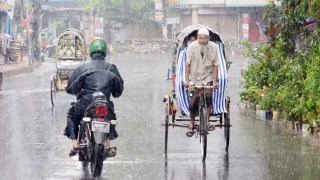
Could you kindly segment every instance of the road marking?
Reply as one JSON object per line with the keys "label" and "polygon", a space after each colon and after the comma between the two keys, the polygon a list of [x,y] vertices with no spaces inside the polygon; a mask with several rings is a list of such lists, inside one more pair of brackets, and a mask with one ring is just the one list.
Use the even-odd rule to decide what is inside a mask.
{"label": "road marking", "polygon": [[46,92],[50,92],[50,89],[44,89],[40,90],[4,90],[0,91],[0,95],[6,95],[15,94],[19,95],[17,94],[31,93]]}

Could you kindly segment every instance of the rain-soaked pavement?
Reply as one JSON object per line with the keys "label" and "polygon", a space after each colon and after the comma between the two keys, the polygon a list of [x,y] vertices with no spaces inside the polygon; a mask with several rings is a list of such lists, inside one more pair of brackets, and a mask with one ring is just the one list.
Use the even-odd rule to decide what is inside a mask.
{"label": "rain-soaked pavement", "polygon": [[[245,113],[241,113],[237,105],[239,98],[239,85],[240,71],[245,65],[245,60],[240,57],[229,57],[233,62],[229,74],[228,94],[231,98],[231,120],[232,124],[229,154],[224,153],[224,145],[223,130],[217,129],[209,135],[207,160],[204,165],[201,160],[201,152],[199,140],[194,138],[186,138],[185,133],[186,129],[170,128],[169,133],[168,155],[164,156],[164,127],[160,124],[164,123],[164,106],[162,101],[170,86],[170,82],[166,80],[167,76],[167,69],[170,64],[170,55],[143,55],[124,54],[113,57],[110,61],[117,65],[125,81],[125,90],[121,98],[114,100],[119,122],[117,127],[120,137],[112,144],[118,147],[118,153],[116,157],[105,161],[102,175],[100,179],[162,179],[166,180],[177,179],[237,179],[320,179],[320,157],[319,148],[310,146],[309,141],[288,133],[275,126],[270,122],[265,122]],[[76,99],[62,91],[57,94],[57,103],[54,109],[51,108],[49,89],[49,79],[55,68],[52,60],[44,63],[34,72],[5,80],[4,90],[0,91],[0,117],[1,121],[0,142],[0,179],[88,179],[90,174],[82,172],[81,164],[76,157],[69,159],[68,154],[71,147],[70,141],[62,135],[66,122],[65,116],[70,103]]]}

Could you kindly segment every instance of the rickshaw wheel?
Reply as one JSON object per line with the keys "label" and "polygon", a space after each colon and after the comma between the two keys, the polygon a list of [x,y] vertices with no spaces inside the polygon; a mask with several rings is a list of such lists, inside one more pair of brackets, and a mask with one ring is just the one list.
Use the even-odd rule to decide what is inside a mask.
{"label": "rickshaw wheel", "polygon": [[169,120],[169,115],[166,115],[165,120],[165,153],[167,153],[167,149],[168,139],[168,134]]}
{"label": "rickshaw wheel", "polygon": [[50,89],[50,93],[52,106],[54,106],[56,98],[57,88],[55,81],[55,78],[51,78]]}
{"label": "rickshaw wheel", "polygon": [[230,122],[230,99],[228,96],[226,99],[227,113],[224,113],[224,129],[225,145],[225,149],[227,153],[228,151],[230,139],[230,125],[231,127]]}
{"label": "rickshaw wheel", "polygon": [[225,144],[225,148],[226,152],[228,152],[230,137],[230,122],[229,118],[226,117],[225,119],[224,126],[224,130]]}
{"label": "rickshaw wheel", "polygon": [[207,120],[207,111],[206,107],[201,107],[200,112],[200,141],[202,149],[202,161],[205,161],[206,157],[207,149],[207,135],[208,131]]}

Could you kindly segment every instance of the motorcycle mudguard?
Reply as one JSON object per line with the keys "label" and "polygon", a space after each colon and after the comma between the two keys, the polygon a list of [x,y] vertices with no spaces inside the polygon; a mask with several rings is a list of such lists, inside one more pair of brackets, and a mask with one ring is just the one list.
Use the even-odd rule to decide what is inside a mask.
{"label": "motorcycle mudguard", "polygon": [[104,143],[107,138],[107,133],[99,132],[93,132],[94,139],[96,144],[104,144]]}

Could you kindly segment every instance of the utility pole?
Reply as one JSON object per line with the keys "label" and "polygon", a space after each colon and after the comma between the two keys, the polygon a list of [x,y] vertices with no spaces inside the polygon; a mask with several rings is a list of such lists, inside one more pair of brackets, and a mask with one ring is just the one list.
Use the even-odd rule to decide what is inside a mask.
{"label": "utility pole", "polygon": [[90,40],[89,39],[90,43],[93,39],[95,35],[95,12],[96,12],[95,8],[94,8],[90,10],[90,33],[89,37],[90,36],[89,38]]}
{"label": "utility pole", "polygon": [[31,53],[30,48],[30,33],[29,35],[30,27],[29,29],[30,24],[28,8],[28,0],[21,0],[22,17],[23,17],[25,25],[26,35],[27,45],[28,61],[29,67],[32,63],[32,61],[30,51]]}
{"label": "utility pole", "polygon": [[167,26],[167,11],[166,13],[167,7],[167,0],[162,0],[163,14],[162,26],[163,28],[163,37],[165,42],[168,42],[168,38],[167,35],[168,37]]}

